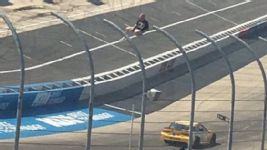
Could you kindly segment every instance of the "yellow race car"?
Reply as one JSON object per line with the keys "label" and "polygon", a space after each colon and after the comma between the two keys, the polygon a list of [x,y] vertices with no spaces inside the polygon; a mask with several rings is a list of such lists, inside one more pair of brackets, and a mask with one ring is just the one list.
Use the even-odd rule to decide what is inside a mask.
{"label": "yellow race car", "polygon": [[[170,123],[169,127],[165,127],[161,132],[161,138],[165,143],[170,144],[188,144],[189,138],[189,129],[190,121],[176,121]],[[210,131],[204,126],[200,123],[196,122],[194,122],[193,127],[193,146],[198,146],[201,144],[206,144],[215,145],[216,143],[216,133]]]}

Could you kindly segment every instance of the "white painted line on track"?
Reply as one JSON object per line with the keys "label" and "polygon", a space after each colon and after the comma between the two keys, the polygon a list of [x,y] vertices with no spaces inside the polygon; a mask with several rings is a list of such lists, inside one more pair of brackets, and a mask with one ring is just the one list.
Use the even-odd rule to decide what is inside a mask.
{"label": "white painted line on track", "polygon": [[[97,40],[105,43],[110,43],[93,35],[85,31],[81,30],[80,29],[81,33],[82,33],[88,36],[92,37]],[[133,53],[120,47],[115,45],[110,45],[113,47],[119,50],[134,56],[134,57],[138,57]]]}
{"label": "white painted line on track", "polygon": [[136,114],[141,115],[141,112],[134,111],[130,110],[128,110],[124,108],[119,107],[107,104],[104,104],[104,106],[108,107],[122,111],[128,112]]}
{"label": "white painted line on track", "polygon": [[105,38],[107,37],[103,34],[98,32],[94,32],[97,34]]}
{"label": "white painted line on track", "polygon": [[[215,13],[220,12],[237,7],[247,4],[251,2],[251,0],[246,0],[242,2],[220,9],[206,13],[190,18],[180,21],[178,21],[174,23],[166,25],[160,28],[163,29],[164,29],[172,27],[180,24],[198,19]],[[63,57],[52,61],[46,62],[45,63],[30,67],[24,69],[27,70],[25,71],[36,69],[50,65],[55,63],[65,61],[63,60],[69,59],[83,54],[87,51],[82,51],[80,52],[79,52],[66,56]],[[123,38],[122,39],[102,45],[99,46],[94,48],[90,49],[90,51],[94,51],[108,46],[116,44],[126,39]],[[21,70],[19,69],[16,69],[12,70],[0,71],[0,74],[11,73],[15,72],[19,72]],[[144,33],[144,35],[155,32],[155,30],[151,30]],[[131,39],[137,37],[135,36],[130,36]]]}
{"label": "white painted line on track", "polygon": [[267,39],[264,38],[260,36],[259,39],[261,39],[263,41],[267,42]]}
{"label": "white painted line on track", "polygon": [[[163,27],[160,28],[163,29],[164,29],[175,26],[179,24],[187,22],[201,18],[215,13],[224,11],[230,9],[240,6],[247,4],[251,2],[251,0],[246,0],[242,2],[237,4],[233,5],[217,10],[208,12],[204,14],[197,16],[181,21],[170,24]],[[152,32],[154,32],[154,30],[149,31]]]}
{"label": "white painted line on track", "polygon": [[[235,25],[239,25],[233,21],[219,15],[215,13],[213,13],[211,14],[225,21]],[[212,11],[210,11],[194,3],[189,0],[186,0],[187,3],[200,9],[208,13]],[[250,1],[252,0],[247,0]]]}
{"label": "white painted line on track", "polygon": [[72,48],[73,46],[70,44],[64,41],[60,41],[60,43],[67,46]]}

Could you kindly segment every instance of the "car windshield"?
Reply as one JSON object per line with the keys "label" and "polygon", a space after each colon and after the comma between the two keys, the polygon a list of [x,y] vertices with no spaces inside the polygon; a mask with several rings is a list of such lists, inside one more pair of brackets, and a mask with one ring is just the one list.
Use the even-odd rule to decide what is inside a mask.
{"label": "car windshield", "polygon": [[180,124],[173,122],[172,122],[169,127],[169,128],[177,130],[189,130],[189,127],[185,125]]}

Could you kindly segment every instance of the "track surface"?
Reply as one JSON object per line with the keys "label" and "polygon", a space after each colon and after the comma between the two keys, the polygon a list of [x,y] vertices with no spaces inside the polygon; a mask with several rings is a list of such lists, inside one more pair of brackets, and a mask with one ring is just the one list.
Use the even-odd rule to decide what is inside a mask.
{"label": "track surface", "polygon": [[[239,87],[238,100],[255,100],[253,101],[241,101],[237,102],[235,131],[243,131],[234,133],[234,149],[259,149],[261,123],[262,105],[262,83],[260,79],[260,74],[255,65],[248,66],[249,72],[238,71],[238,77]],[[233,22],[239,24],[264,15],[267,5],[265,0],[254,0],[245,4],[216,13],[212,14],[190,21],[184,22],[173,27],[167,28],[183,45],[201,38],[192,31],[196,28],[211,34],[227,29],[234,26]],[[196,120],[203,122],[210,128],[218,133],[218,145],[214,147],[202,149],[226,149],[227,137],[227,123],[216,120],[216,113],[220,112],[227,115],[229,111],[230,87],[229,79],[227,78],[199,91],[198,100],[214,100],[212,101],[200,101],[197,106]],[[207,13],[203,8],[212,11],[221,9],[244,2],[240,0],[236,1],[207,0],[203,1],[192,0],[190,5],[187,1],[161,1],[141,7],[147,15],[151,23],[160,26],[194,17]],[[159,139],[159,131],[165,126],[167,126],[169,121],[188,118],[190,103],[189,101],[180,101],[167,107],[162,111],[157,112],[147,116],[145,143],[145,149],[149,150],[162,149],[170,150],[179,148],[166,145]],[[81,68],[77,65],[69,71],[72,64],[82,62],[87,62],[83,58],[75,57],[71,59],[35,70],[31,71],[31,77],[27,82],[37,82],[53,80],[61,80],[75,78],[82,76],[86,76],[86,71],[78,70],[82,69],[86,70],[86,63],[81,64]],[[68,133],[45,137],[24,139],[22,143],[22,149],[32,150],[39,149],[54,149],[61,150],[66,149],[79,150],[84,149],[85,133]],[[102,18],[107,18],[118,23],[122,28],[125,22],[133,25],[136,14],[141,10],[135,9],[131,9],[111,14],[107,14],[93,18],[78,23],[82,29],[93,34],[97,31],[107,36],[102,38],[109,42],[122,38],[101,22]],[[93,149],[100,150],[107,148],[117,150],[128,149],[128,135],[130,128],[130,123],[100,128],[94,130]],[[94,50],[97,72],[101,72],[113,69],[135,61],[134,57],[115,48],[107,47],[109,48]],[[157,102],[149,107],[149,109],[155,109],[161,107],[167,103],[173,103],[169,99],[179,99],[189,94],[190,83],[187,75],[164,84],[157,88],[163,91],[162,97],[167,100]],[[137,38],[134,40],[139,46],[142,51],[143,57],[146,58],[170,49],[174,48],[156,33],[151,33],[144,37]],[[202,88],[212,82],[217,80],[227,74],[223,61],[220,60],[197,70],[198,88]],[[43,51],[39,51],[34,54],[28,53],[29,57],[35,58],[33,62],[29,60],[28,64],[35,65],[56,59],[63,56],[67,55],[63,49],[55,55],[54,50],[60,48],[52,47]],[[249,56],[240,50],[231,56],[231,60],[238,68],[250,60]],[[112,104],[118,106],[130,109],[132,103],[136,103],[138,108],[139,95],[126,101]],[[139,122],[135,122],[135,125],[132,145],[136,148],[138,139],[138,130]],[[265,45],[259,41],[251,45],[258,50],[262,50]],[[8,142],[1,142],[1,149],[10,149],[12,143]],[[104,44],[87,37],[93,47]],[[8,66],[3,65],[3,68],[15,68],[15,64],[10,63]],[[117,46],[127,49],[128,48],[124,42]],[[128,22],[121,18],[134,18]],[[157,13],[159,8],[164,8],[161,13]],[[15,82],[15,79],[7,81],[9,83]],[[89,28],[90,24],[95,25],[94,28]],[[46,59],[42,56],[50,56]],[[16,74],[8,75],[10,76],[16,76]],[[190,99],[189,96],[183,99]],[[54,74],[53,70],[58,70]],[[68,53],[72,54],[75,50]],[[151,15],[154,19],[149,18]],[[174,11],[174,15],[170,15]],[[160,22],[156,22],[157,18]],[[256,82],[248,82],[252,80]],[[46,72],[50,73],[43,75]]]}
{"label": "track surface", "polygon": [[[74,22],[82,31],[88,43],[93,50],[93,57],[95,64],[96,73],[104,72],[118,68],[137,61],[126,42],[119,43],[115,46],[110,46],[103,48],[96,48],[107,43],[119,40],[122,37],[110,27],[103,23],[103,17],[117,23],[120,27],[124,28],[125,24],[132,25],[134,24],[141,10],[146,14],[151,26],[156,25],[162,27],[166,27],[166,30],[172,33],[182,45],[183,45],[201,38],[194,33],[195,28],[201,30],[211,35],[218,32],[255,18],[265,14],[266,5],[264,0],[253,0],[255,1],[244,0],[224,1],[216,0],[210,1],[184,0],[180,1],[172,0],[167,1],[158,1],[154,3],[145,5],[141,7],[100,15]],[[27,83],[52,81],[61,80],[67,80],[81,77],[88,76],[88,62],[85,53],[79,55],[78,53],[83,49],[82,45],[66,26],[62,24],[45,28],[39,30],[31,31],[20,34],[21,41],[25,50],[25,56],[27,69],[26,80]],[[8,38],[0,40],[2,45],[0,54],[1,58],[0,76],[2,80],[1,84],[17,84],[19,80],[19,76],[18,72],[19,66],[17,59],[17,53],[12,44],[12,40]],[[174,46],[158,33],[153,32],[141,37],[134,38],[134,41],[140,50],[143,57],[147,58],[174,48]],[[77,53],[78,55],[70,58],[64,58]]]}

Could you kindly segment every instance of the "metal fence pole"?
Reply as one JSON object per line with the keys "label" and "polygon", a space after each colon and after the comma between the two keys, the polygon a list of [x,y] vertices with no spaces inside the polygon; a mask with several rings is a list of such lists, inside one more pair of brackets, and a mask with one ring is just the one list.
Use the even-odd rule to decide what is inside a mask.
{"label": "metal fence pole", "polygon": [[80,33],[80,30],[79,30],[68,20],[62,16],[58,14],[52,12],[51,14],[63,21],[70,29],[74,31],[74,32],[78,38],[83,44],[84,47],[86,51],[87,52],[90,69],[89,70],[91,73],[91,77],[90,81],[91,85],[90,92],[90,97],[88,101],[88,112],[89,110],[88,121],[87,138],[86,146],[85,148],[86,150],[90,150],[91,148],[91,140],[92,134],[91,136],[92,131],[93,115],[93,106],[95,94],[94,88],[95,90],[95,77],[94,64],[92,56],[88,46],[87,43],[83,37]]}
{"label": "metal fence pole", "polygon": [[135,105],[133,103],[132,107],[131,120],[131,126],[129,140],[129,150],[133,149],[132,148],[132,140],[133,130],[133,126],[134,124],[133,125],[134,121],[135,116],[134,118]]}
{"label": "metal fence pole", "polygon": [[220,48],[218,44],[205,33],[201,31],[197,30],[196,29],[196,33],[197,33],[203,37],[207,39],[207,41],[211,42],[216,48],[220,53],[222,56],[228,67],[230,77],[231,81],[232,90],[231,101],[231,112],[230,121],[228,137],[228,143],[227,150],[231,150],[232,148],[232,141],[233,125],[234,118],[235,104],[235,81],[232,66],[227,56],[224,51]]}
{"label": "metal fence pole", "polygon": [[[263,117],[262,132],[262,137],[261,150],[264,150],[265,144],[265,137],[266,123],[266,119],[267,103],[267,87],[266,83],[267,85],[266,81],[267,83],[266,79],[266,75],[264,71],[264,68],[260,61],[258,63],[262,71],[262,75],[264,76],[264,81],[265,91],[265,95],[264,108]],[[259,39],[265,42],[267,42],[267,40],[260,37]],[[258,59],[260,58],[255,54],[255,55],[257,58]],[[253,50],[251,51],[254,53],[256,53]]]}
{"label": "metal fence pole", "polygon": [[144,131],[145,123],[145,117],[146,99],[146,75],[145,66],[143,62],[143,60],[139,51],[137,48],[137,47],[131,40],[127,34],[118,26],[114,23],[108,20],[104,19],[104,22],[108,23],[111,26],[115,29],[123,36],[125,37],[128,42],[131,47],[132,47],[135,52],[138,59],[142,74],[143,85],[142,90],[142,94],[141,111],[141,120],[140,131],[139,146],[139,150],[143,150]]}
{"label": "metal fence pole", "polygon": [[15,137],[14,150],[18,150],[19,149],[20,131],[22,114],[23,104],[24,85],[25,79],[25,68],[24,55],[20,40],[18,35],[17,34],[16,30],[9,19],[8,18],[4,13],[0,12],[0,16],[5,22],[10,30],[11,30],[13,39],[14,39],[16,47],[17,47],[18,52],[20,56],[21,73],[20,78],[20,86],[18,100],[17,105],[16,122],[16,130]]}
{"label": "metal fence pole", "polygon": [[189,132],[189,136],[188,149],[191,150],[192,148],[192,144],[193,126],[194,120],[195,106],[196,88],[195,81],[195,77],[194,72],[192,68],[192,66],[188,57],[188,56],[183,48],[180,44],[178,44],[177,40],[170,34],[166,31],[156,26],[153,26],[154,28],[155,29],[164,35],[173,43],[174,43],[177,48],[181,51],[182,55],[184,58],[186,62],[187,67],[189,71],[189,73],[191,77],[191,95],[192,93],[191,102],[191,110],[190,121]]}

